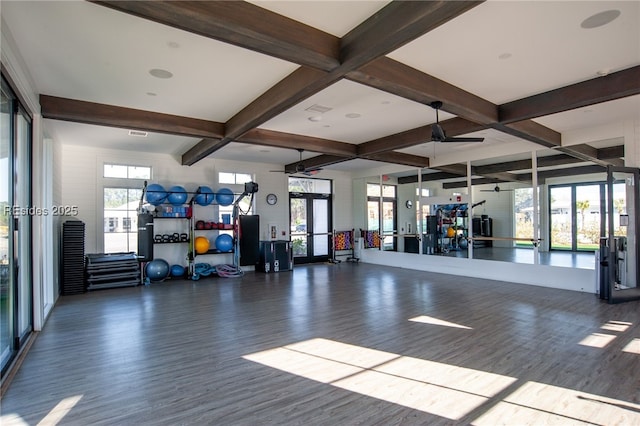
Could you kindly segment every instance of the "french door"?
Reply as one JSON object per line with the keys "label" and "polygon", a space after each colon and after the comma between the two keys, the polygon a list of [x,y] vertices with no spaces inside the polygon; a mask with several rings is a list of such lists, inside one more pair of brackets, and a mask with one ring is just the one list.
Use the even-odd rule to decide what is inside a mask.
{"label": "french door", "polygon": [[298,264],[328,261],[331,255],[331,241],[332,219],[331,215],[332,209],[330,194],[323,194],[292,192],[290,196],[290,232],[293,249],[294,263]]}

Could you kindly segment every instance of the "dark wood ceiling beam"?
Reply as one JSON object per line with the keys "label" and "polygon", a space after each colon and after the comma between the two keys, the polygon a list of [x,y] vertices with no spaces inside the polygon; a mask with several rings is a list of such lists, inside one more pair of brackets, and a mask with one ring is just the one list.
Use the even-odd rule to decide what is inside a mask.
{"label": "dark wood ceiling beam", "polygon": [[249,131],[235,141],[256,145],[261,145],[289,149],[302,149],[306,151],[322,153],[343,157],[354,158],[357,154],[357,145],[325,139],[307,136],[280,132],[264,129],[254,129]]}
{"label": "dark wood ceiling beam", "polygon": [[624,149],[624,145],[618,145],[616,146],[609,147],[598,149],[597,153],[598,159],[604,160],[611,159],[623,158],[625,154]]}
{"label": "dark wood ceiling beam", "polygon": [[[374,58],[382,56],[462,13],[481,2],[415,2],[416,4],[403,3],[402,7],[397,3],[391,3],[354,29],[341,41],[344,51],[340,56],[344,61],[337,67],[328,72],[303,66],[279,82],[234,116],[226,124],[226,133],[222,143],[227,143],[242,136],[246,132],[258,126],[343,78],[348,73],[360,67]],[[188,157],[188,164],[193,164],[206,156],[215,152],[214,146],[199,146],[196,151],[205,155],[201,157]],[[380,28],[386,28],[385,33],[381,36]],[[385,17],[383,23],[379,17]],[[414,11],[407,14],[407,10]],[[293,31],[288,35],[297,33]]]}
{"label": "dark wood ceiling beam", "polygon": [[330,34],[247,2],[232,1],[92,1],[97,4],[139,17],[265,54],[298,64],[326,71],[336,68],[339,64],[340,39]]}
{"label": "dark wood ceiling beam", "polygon": [[429,158],[395,151],[386,152],[377,154],[372,154],[365,157],[359,157],[362,158],[377,161],[414,167],[421,168],[429,167]]}
{"label": "dark wood ceiling beam", "polygon": [[586,166],[565,168],[543,171],[538,172],[538,179],[539,183],[544,183],[545,180],[551,178],[572,176],[588,174],[606,172],[606,167],[598,165],[590,165]]}
{"label": "dark wood ceiling beam", "polygon": [[[438,100],[443,102],[442,110],[468,120],[482,124],[490,124],[498,122],[498,109],[496,105],[466,91],[409,66],[387,57],[382,57],[352,72],[348,73],[346,77],[350,80],[409,99],[427,105],[434,101]],[[435,122],[435,111],[431,117],[427,117],[425,121]]]}
{"label": "dark wood ceiling beam", "polygon": [[225,146],[230,142],[219,139],[213,139],[205,138],[200,141],[192,147],[181,156],[181,165],[192,165],[191,159],[196,158],[204,158],[207,154],[200,151],[202,149],[210,149],[219,150]]}
{"label": "dark wood ceiling beam", "polygon": [[499,123],[492,124],[490,127],[500,131],[540,145],[549,148],[557,147],[561,145],[561,134],[549,128],[531,120],[516,122],[507,125]]}
{"label": "dark wood ceiling beam", "polygon": [[440,26],[483,2],[483,1],[434,1],[422,2],[412,1],[408,2],[402,1],[391,2],[348,33],[342,38],[340,57],[342,66],[349,70],[353,70],[373,60],[389,53],[401,47],[407,43]]}
{"label": "dark wood ceiling beam", "polygon": [[[374,140],[362,143],[358,145],[358,154],[363,156],[407,148],[431,141],[431,125],[427,125]],[[484,128],[486,127],[476,123],[456,117],[440,123],[448,136],[457,136],[463,134],[467,134]]]}
{"label": "dark wood ceiling beam", "polygon": [[148,111],[90,102],[44,95],[40,95],[39,99],[41,108],[41,114],[45,118],[89,124],[170,134],[192,137],[217,138],[223,138],[225,130],[223,123]]}
{"label": "dark wood ceiling beam", "polygon": [[[498,184],[504,182],[499,179],[491,178],[473,178],[472,181],[472,186],[490,184]],[[467,188],[467,181],[455,181],[453,182],[446,182],[442,184],[443,189],[448,189]]]}
{"label": "dark wood ceiling beam", "polygon": [[535,118],[578,108],[640,94],[640,65],[639,65],[601,77],[596,78],[507,103],[499,106],[500,122],[504,124]]}
{"label": "dark wood ceiling beam", "polygon": [[[316,169],[324,167],[331,165],[340,163],[354,159],[356,157],[350,157],[330,155],[318,155],[320,156],[311,157],[303,160],[302,162],[307,169]],[[295,172],[296,167],[299,161],[285,165],[284,170],[289,173]]]}
{"label": "dark wood ceiling beam", "polygon": [[[435,172],[433,173],[422,173],[421,178],[421,182],[427,182],[436,181],[455,178],[459,178],[461,176],[457,173],[439,172]],[[414,183],[418,183],[418,176],[417,175],[413,176],[398,177],[398,184]]]}

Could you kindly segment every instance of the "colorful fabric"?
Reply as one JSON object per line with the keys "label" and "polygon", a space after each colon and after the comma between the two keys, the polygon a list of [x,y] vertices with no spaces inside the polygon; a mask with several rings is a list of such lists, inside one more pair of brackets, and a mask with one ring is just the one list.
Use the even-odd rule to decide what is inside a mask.
{"label": "colorful fabric", "polygon": [[353,231],[334,231],[334,250],[338,251],[341,250],[351,250],[354,248],[353,235]]}
{"label": "colorful fabric", "polygon": [[374,231],[364,230],[363,233],[364,244],[364,248],[379,248],[380,246],[380,238],[379,231]]}

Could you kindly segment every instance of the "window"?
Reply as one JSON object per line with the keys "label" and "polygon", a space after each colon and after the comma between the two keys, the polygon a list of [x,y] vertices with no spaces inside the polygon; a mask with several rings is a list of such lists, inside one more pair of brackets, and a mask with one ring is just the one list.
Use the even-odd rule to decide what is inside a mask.
{"label": "window", "polygon": [[[397,228],[397,220],[396,213],[397,209],[396,192],[396,185],[381,185],[368,183],[367,188],[368,230],[378,230],[382,229],[383,241],[383,250],[396,250],[396,238],[394,235]],[[380,218],[380,201],[382,201],[382,221]]]}
{"label": "window", "polygon": [[219,184],[243,184],[252,181],[252,175],[245,173],[238,173],[220,172],[218,178]]}
{"label": "window", "polygon": [[103,177],[108,178],[135,179],[151,179],[151,167],[141,166],[120,165],[116,164],[109,164],[104,164]]}

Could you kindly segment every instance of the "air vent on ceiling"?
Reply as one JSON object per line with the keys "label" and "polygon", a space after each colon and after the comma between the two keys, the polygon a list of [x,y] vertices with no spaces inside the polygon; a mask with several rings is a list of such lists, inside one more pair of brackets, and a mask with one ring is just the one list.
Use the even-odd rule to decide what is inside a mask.
{"label": "air vent on ceiling", "polygon": [[129,133],[127,133],[131,136],[142,137],[147,137],[148,135],[148,133],[144,131],[133,130],[129,130]]}
{"label": "air vent on ceiling", "polygon": [[310,111],[317,112],[322,114],[332,110],[332,108],[325,106],[317,104],[314,104],[306,109],[306,111]]}

